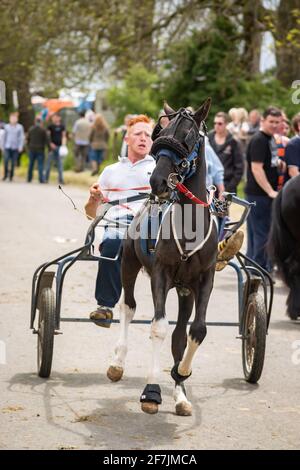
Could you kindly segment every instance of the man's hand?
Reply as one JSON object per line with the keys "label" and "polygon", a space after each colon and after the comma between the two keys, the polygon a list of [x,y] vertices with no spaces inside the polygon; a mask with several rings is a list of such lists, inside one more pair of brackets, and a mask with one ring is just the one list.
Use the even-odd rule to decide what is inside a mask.
{"label": "man's hand", "polygon": [[278,193],[277,191],[273,190],[274,191],[270,191],[268,194],[269,197],[273,199],[275,199],[277,197]]}
{"label": "man's hand", "polygon": [[98,183],[94,183],[90,188],[90,199],[95,202],[100,203],[106,202],[105,201],[105,199],[101,191]]}
{"label": "man's hand", "polygon": [[94,183],[90,188],[90,196],[88,201],[85,206],[85,211],[88,217],[94,218],[96,217],[97,209],[99,205],[105,202],[105,199],[101,191],[98,183]]}
{"label": "man's hand", "polygon": [[58,147],[53,143],[51,141],[50,146],[52,150],[54,150]]}

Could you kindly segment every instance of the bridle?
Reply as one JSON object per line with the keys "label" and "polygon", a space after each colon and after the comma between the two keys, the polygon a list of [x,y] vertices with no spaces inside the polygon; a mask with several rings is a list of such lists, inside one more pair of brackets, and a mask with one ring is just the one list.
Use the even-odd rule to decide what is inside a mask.
{"label": "bridle", "polygon": [[[202,147],[204,144],[205,133],[206,129],[205,122],[202,123],[204,131],[199,130],[191,114],[186,109],[182,108],[177,112],[173,114],[161,116],[153,131],[152,137],[154,141],[152,146],[151,153],[156,162],[162,157],[170,159],[176,171],[168,175],[167,185],[173,192],[178,191],[196,203],[207,207],[211,204],[215,190],[214,186],[210,191],[208,202],[202,201],[198,198],[184,186],[183,182],[192,177],[196,170],[197,161],[200,157]],[[173,137],[176,133],[176,131],[182,120],[187,119],[192,122],[192,126],[189,130],[185,138],[184,145]],[[164,129],[160,124],[160,120],[164,117],[168,117],[172,121],[175,117],[175,122]],[[167,135],[172,128],[172,136]]]}

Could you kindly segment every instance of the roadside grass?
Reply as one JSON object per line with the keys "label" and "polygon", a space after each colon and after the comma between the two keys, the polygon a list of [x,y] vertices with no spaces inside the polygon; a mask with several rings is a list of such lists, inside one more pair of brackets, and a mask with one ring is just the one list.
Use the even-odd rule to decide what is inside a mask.
{"label": "roadside grass", "polygon": [[[99,176],[91,176],[91,169],[86,169],[85,171],[78,173],[70,169],[74,166],[74,159],[73,154],[71,151],[64,161],[64,178],[65,184],[78,186],[88,188],[95,182],[96,182]],[[29,158],[27,153],[23,153],[21,157],[20,166],[15,168],[15,175],[19,178],[27,181],[27,175],[29,162]],[[58,178],[58,174],[57,169],[53,163],[52,165],[49,182],[54,184],[57,183]],[[110,158],[105,160],[101,165],[99,175],[105,167],[117,161]],[[37,169],[34,169],[33,176],[33,180],[38,180],[38,173]],[[47,156],[45,160],[46,162]]]}
{"label": "roadside grass", "polygon": [[[98,179],[97,175],[95,176],[91,176],[91,170],[89,169],[79,173],[74,172],[71,168],[74,166],[74,160],[73,153],[74,152],[70,151],[68,156],[64,159],[64,176],[65,184],[68,184],[88,188]],[[23,153],[21,157],[21,162],[20,166],[15,169],[16,176],[22,179],[27,180],[27,175],[29,160],[27,153]],[[105,167],[117,161],[111,157],[112,153],[108,152],[109,158],[105,159],[101,165],[99,175]],[[244,190],[245,186],[245,182],[243,179],[238,186],[237,192],[237,196],[243,199],[245,198],[245,194]],[[50,183],[57,183],[58,175],[57,170],[53,164],[50,176]],[[38,173],[35,168],[33,179],[38,181]]]}

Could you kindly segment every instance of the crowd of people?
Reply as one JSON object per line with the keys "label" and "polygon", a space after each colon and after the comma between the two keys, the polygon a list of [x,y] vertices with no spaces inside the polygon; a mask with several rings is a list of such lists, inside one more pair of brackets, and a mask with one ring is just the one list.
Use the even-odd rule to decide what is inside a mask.
{"label": "crowd of people", "polygon": [[74,124],[72,132],[68,132],[59,113],[53,113],[49,121],[45,121],[42,115],[37,116],[33,125],[25,135],[23,126],[18,121],[18,112],[12,112],[9,116],[9,122],[0,124],[0,157],[3,153],[3,163],[4,169],[3,180],[13,181],[15,165],[19,165],[20,157],[24,150],[27,150],[29,160],[27,178],[28,183],[32,181],[35,164],[37,163],[39,183],[45,183],[49,181],[51,170],[54,164],[57,169],[59,183],[64,185],[63,167],[65,157],[68,153],[67,142],[73,140],[74,150],[74,172],[81,172],[88,168],[91,170],[93,176],[98,174],[108,148],[109,135],[109,127],[102,115],[93,113],[91,118],[91,113],[82,112]]}
{"label": "crowd of people", "polygon": [[300,168],[300,114],[295,115],[292,121],[292,130],[294,135],[290,140],[291,127],[286,115],[282,110],[271,106],[261,114],[255,109],[248,114],[244,108],[235,108],[229,111],[228,115],[222,112],[217,113],[214,119],[214,129],[208,135],[210,144],[219,158],[224,168],[224,183],[225,191],[236,192],[239,183],[245,176],[245,198],[253,204],[247,223],[247,255],[267,271],[272,272],[272,266],[266,248],[271,225],[272,201],[289,179],[299,174]]}

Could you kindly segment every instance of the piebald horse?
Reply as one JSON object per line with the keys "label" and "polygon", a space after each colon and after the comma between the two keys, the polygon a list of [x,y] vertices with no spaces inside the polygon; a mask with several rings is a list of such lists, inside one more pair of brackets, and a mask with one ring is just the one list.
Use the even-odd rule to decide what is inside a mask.
{"label": "piebald horse", "polygon": [[[154,317],[151,324],[152,358],[146,386],[140,398],[142,410],[148,413],[156,413],[161,402],[161,392],[159,384],[160,352],[168,327],[165,306],[168,291],[175,287],[177,291],[179,304],[177,323],[172,335],[172,354],[175,362],[170,374],[175,382],[175,390],[176,414],[181,415],[192,415],[192,405],[187,399],[184,382],[192,374],[192,362],[196,352],[206,335],[206,311],[213,285],[217,252],[218,236],[217,226],[214,216],[210,213],[206,183],[206,166],[204,150],[204,137],[205,121],[210,108],[211,101],[209,97],[196,112],[192,113],[183,107],[176,112],[165,103],[164,109],[170,123],[163,129],[158,122],[153,131],[153,143],[151,152],[157,163],[150,180],[152,192],[159,204],[168,206],[167,215],[163,217],[155,248],[155,253],[151,256],[141,249],[141,237],[136,236],[150,210],[150,203],[146,204],[133,220],[123,245],[122,265],[121,270],[124,293],[121,304],[120,323],[120,337],[115,349],[115,357],[107,372],[108,377],[113,381],[120,380],[123,374],[127,347],[128,327],[136,312],[136,302],[134,296],[134,288],[137,276],[143,265],[150,276],[154,310]],[[187,336],[187,325],[195,304],[195,315]],[[193,233],[194,239],[187,235],[187,227]]]}

